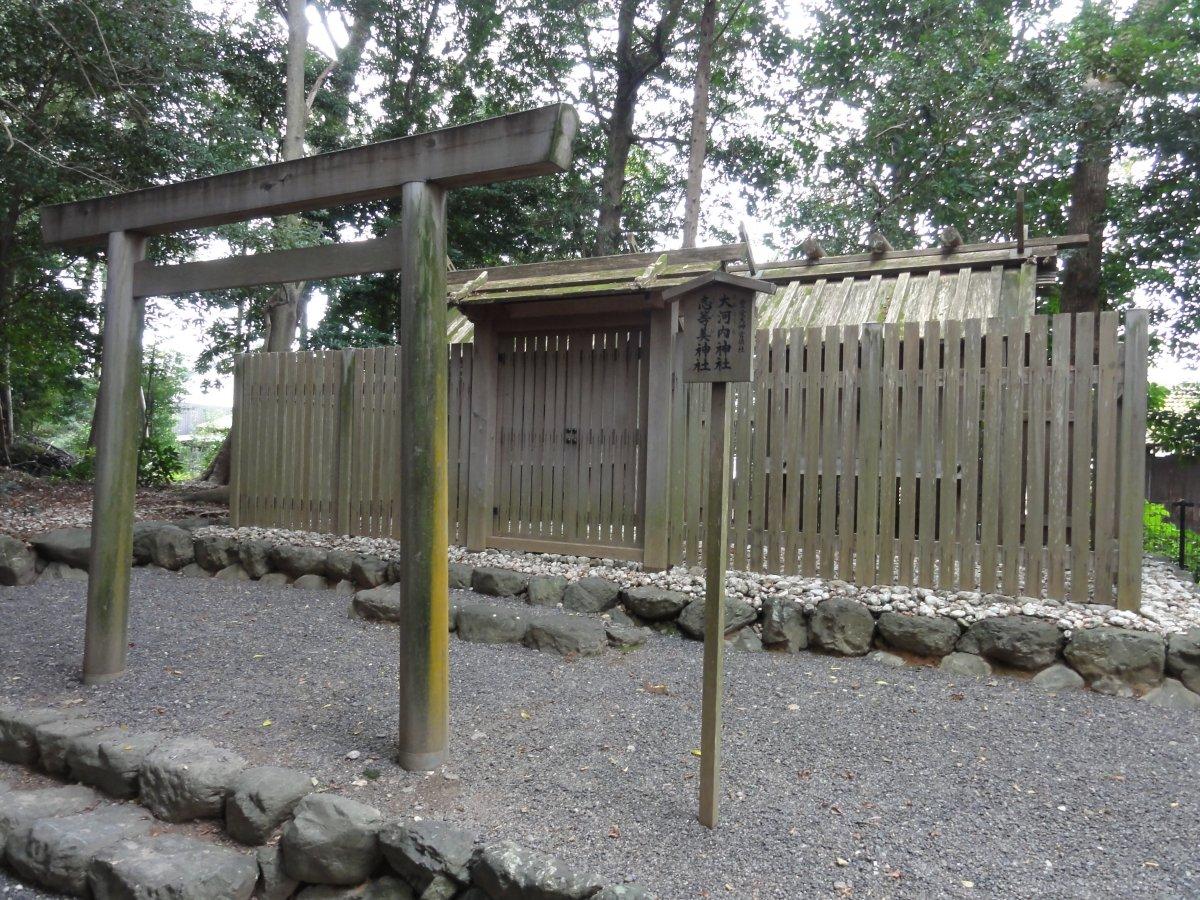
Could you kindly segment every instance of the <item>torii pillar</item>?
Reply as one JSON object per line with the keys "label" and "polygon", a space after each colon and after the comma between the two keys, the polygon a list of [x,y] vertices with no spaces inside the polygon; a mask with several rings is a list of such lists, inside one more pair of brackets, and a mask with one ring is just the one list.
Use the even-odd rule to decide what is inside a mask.
{"label": "torii pillar", "polygon": [[[41,212],[42,238],[49,247],[84,248],[108,245],[101,381],[97,405],[97,452],[83,675],[86,684],[115,680],[125,671],[136,471],[138,402],[145,297],[398,270],[402,271],[402,454],[397,473],[403,489],[398,762],[407,769],[429,770],[444,761],[448,732],[448,560],[445,209],[446,189],[562,172],[569,166],[579,117],[570,105],[555,105],[381,143],[108,197],[44,208]],[[143,260],[146,236],[399,196],[402,202],[400,245],[391,237],[345,245],[290,250],[216,261],[154,267]]]}

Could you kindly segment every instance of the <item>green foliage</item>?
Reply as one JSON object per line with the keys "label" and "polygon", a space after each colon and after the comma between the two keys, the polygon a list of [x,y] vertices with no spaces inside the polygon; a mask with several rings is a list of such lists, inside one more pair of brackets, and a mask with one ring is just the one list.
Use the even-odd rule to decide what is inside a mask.
{"label": "green foliage", "polygon": [[1169,390],[1159,385],[1150,384],[1148,391],[1147,428],[1149,443],[1162,452],[1190,459],[1200,458],[1200,399],[1194,400],[1181,411],[1165,406]]}
{"label": "green foliage", "polygon": [[161,486],[170,483],[183,473],[184,467],[179,448],[173,436],[166,437],[152,436],[143,440],[138,450],[138,484],[145,486]]}
{"label": "green foliage", "polygon": [[[1144,509],[1143,523],[1144,531],[1144,550],[1148,553],[1178,561],[1180,529],[1172,522],[1171,511],[1161,504],[1146,502]],[[1185,554],[1188,568],[1200,578],[1200,533],[1185,530]]]}

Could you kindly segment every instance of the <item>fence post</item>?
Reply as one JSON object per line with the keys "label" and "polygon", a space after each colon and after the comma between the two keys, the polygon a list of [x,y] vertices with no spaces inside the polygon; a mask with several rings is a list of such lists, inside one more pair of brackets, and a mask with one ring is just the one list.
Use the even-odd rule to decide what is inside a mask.
{"label": "fence post", "polygon": [[1121,452],[1122,458],[1119,494],[1117,605],[1122,610],[1136,610],[1140,608],[1142,589],[1143,523],[1145,464],[1145,441],[1147,398],[1148,332],[1148,313],[1144,310],[1132,310],[1126,313],[1124,351],[1124,381],[1121,414]]}
{"label": "fence post", "polygon": [[470,420],[466,546],[469,551],[484,551],[493,526],[493,486],[495,463],[497,376],[497,339],[495,329],[491,322],[483,320],[475,323],[472,350],[470,397]]}
{"label": "fence post", "polygon": [[354,350],[344,350],[341,355],[337,384],[336,405],[335,465],[334,504],[335,533],[344,535],[350,532],[351,467],[352,463],[351,445],[353,436],[354,390],[357,368],[357,356]]}
{"label": "fence post", "polygon": [[643,566],[648,570],[664,570],[672,564],[669,554],[669,536],[671,521],[670,494],[670,459],[674,361],[675,303],[670,303],[666,308],[652,311],[648,338],[649,370],[647,385],[647,401],[644,475]]}

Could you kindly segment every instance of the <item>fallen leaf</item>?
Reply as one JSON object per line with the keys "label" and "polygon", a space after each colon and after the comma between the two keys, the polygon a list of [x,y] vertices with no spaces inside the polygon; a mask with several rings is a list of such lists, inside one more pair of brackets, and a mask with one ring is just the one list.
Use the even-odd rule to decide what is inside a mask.
{"label": "fallen leaf", "polygon": [[664,684],[653,684],[646,681],[643,685],[643,690],[648,693],[660,695],[668,695],[668,687]]}
{"label": "fallen leaf", "polygon": [[698,757],[702,757],[702,750],[697,748],[690,751],[693,756]]}
{"label": "fallen leaf", "polygon": [[270,727],[273,723],[271,719],[265,719],[262,723],[262,727]]}

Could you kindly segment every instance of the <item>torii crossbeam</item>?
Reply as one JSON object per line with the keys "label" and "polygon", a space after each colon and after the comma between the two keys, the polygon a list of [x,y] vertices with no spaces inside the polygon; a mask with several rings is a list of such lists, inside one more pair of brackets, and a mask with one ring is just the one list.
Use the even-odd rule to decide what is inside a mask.
{"label": "torii crossbeam", "polygon": [[[445,192],[449,188],[562,172],[569,166],[579,117],[570,105],[558,104],[474,123],[350,149],[97,199],[43,208],[40,216],[46,245],[82,249],[107,244],[108,277],[105,292],[101,381],[97,403],[95,483],[83,672],[84,683],[104,683],[125,671],[139,410],[138,406],[145,296],[395,270],[401,270],[401,395],[421,399],[406,405],[398,476],[403,487],[398,762],[412,771],[435,769],[445,758],[448,729],[448,598],[447,545]],[[400,196],[402,205],[400,235],[351,245],[279,252],[205,263],[153,267],[143,260],[148,235]]]}

